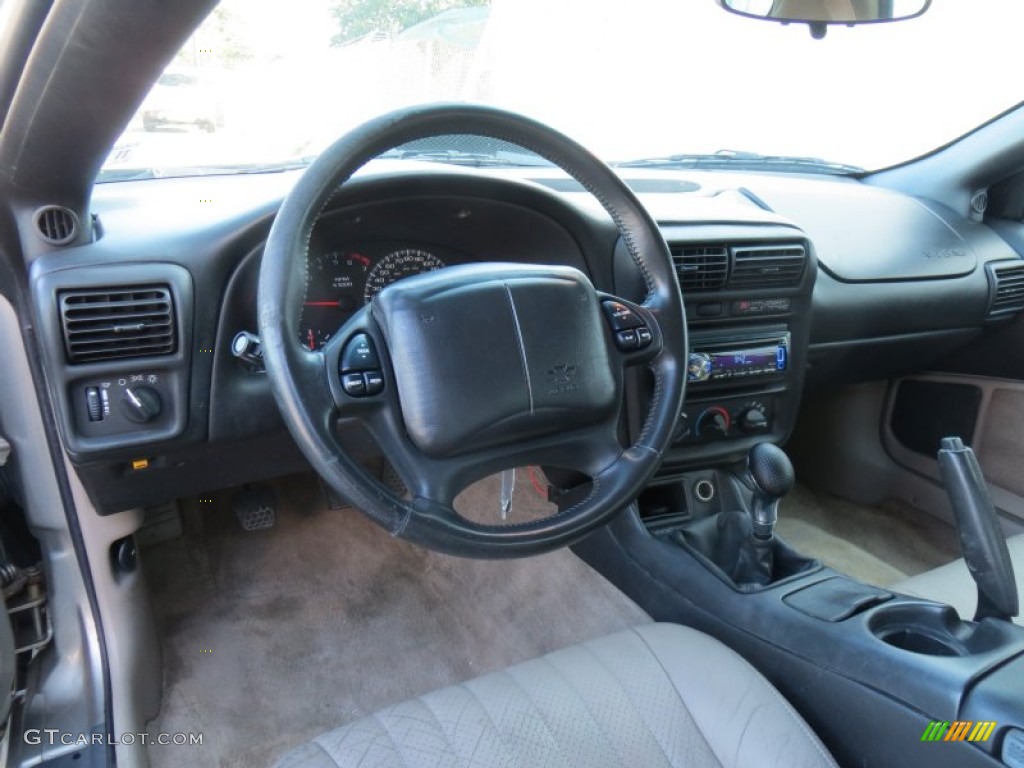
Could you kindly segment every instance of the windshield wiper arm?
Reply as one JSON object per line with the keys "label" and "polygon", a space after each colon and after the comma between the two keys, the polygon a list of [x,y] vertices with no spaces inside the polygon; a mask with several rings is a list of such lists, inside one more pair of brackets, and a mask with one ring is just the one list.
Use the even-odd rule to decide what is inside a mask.
{"label": "windshield wiper arm", "polygon": [[712,168],[793,169],[845,175],[863,173],[864,169],[857,166],[825,160],[821,158],[779,155],[763,155],[758,153],[733,150],[720,150],[713,154],[680,154],[615,162],[611,166],[622,168]]}

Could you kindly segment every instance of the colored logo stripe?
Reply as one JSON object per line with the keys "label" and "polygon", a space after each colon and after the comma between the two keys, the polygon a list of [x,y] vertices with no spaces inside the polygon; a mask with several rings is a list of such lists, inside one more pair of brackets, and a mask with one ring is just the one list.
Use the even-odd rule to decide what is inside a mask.
{"label": "colored logo stripe", "polygon": [[973,722],[969,721],[957,721],[952,724],[943,741],[961,741],[965,739],[969,729],[973,726]]}
{"label": "colored logo stripe", "polygon": [[920,741],[961,741],[980,742],[987,741],[991,736],[998,722],[992,721],[956,721],[952,722],[946,721],[933,721],[926,727]]}
{"label": "colored logo stripe", "polygon": [[979,721],[974,729],[967,740],[974,742],[979,741],[987,741],[992,734],[997,724],[995,721]]}
{"label": "colored logo stripe", "polygon": [[938,741],[942,739],[950,725],[949,721],[934,721],[929,724],[921,738],[921,741]]}

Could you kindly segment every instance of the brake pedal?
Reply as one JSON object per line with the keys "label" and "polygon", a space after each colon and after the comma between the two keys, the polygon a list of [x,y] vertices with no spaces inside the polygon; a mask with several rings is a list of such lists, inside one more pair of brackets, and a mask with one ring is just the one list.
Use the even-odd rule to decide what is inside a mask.
{"label": "brake pedal", "polygon": [[257,487],[241,491],[232,498],[232,505],[239,523],[244,531],[253,531],[267,529],[273,527],[276,521],[276,498],[272,489],[268,487]]}

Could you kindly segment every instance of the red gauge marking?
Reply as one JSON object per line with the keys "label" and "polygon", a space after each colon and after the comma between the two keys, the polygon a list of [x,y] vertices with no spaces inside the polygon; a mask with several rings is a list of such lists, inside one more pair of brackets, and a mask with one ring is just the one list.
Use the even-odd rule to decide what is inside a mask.
{"label": "red gauge marking", "polygon": [[336,300],[334,301],[318,301],[304,302],[303,306],[322,307],[340,308],[340,303]]}
{"label": "red gauge marking", "polygon": [[360,262],[365,266],[369,266],[371,260],[366,256],[360,253],[352,253],[350,257],[352,259]]}
{"label": "red gauge marking", "polygon": [[308,331],[308,346],[311,351],[315,350],[315,343],[314,332],[311,327]]}

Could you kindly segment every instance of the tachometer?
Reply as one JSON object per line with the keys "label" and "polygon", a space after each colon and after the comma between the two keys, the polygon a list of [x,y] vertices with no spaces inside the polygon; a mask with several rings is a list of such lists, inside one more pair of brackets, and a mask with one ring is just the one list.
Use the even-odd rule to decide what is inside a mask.
{"label": "tachometer", "polygon": [[360,303],[359,291],[362,280],[370,265],[370,259],[362,253],[350,251],[332,251],[310,257],[307,281],[307,295],[302,307],[300,319],[300,340],[303,345],[312,350],[321,348]]}
{"label": "tachometer", "polygon": [[366,278],[364,297],[365,301],[369,302],[384,288],[402,278],[441,269],[447,265],[437,256],[427,251],[416,249],[404,249],[390,253],[378,261],[369,272]]}

